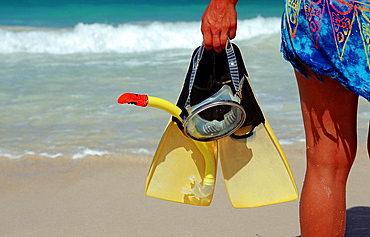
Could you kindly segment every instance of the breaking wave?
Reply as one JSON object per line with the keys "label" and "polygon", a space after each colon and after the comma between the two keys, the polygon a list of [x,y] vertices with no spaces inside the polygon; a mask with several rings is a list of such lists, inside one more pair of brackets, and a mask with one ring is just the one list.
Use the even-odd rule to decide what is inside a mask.
{"label": "breaking wave", "polygon": [[[72,28],[60,28],[0,27],[0,54],[25,53],[67,54],[84,53],[129,53],[175,49],[192,49],[201,43],[202,38],[200,30],[200,22],[140,22],[136,23],[128,23],[116,26],[105,24],[86,24],[80,23]],[[263,35],[274,34],[278,33],[280,29],[280,18],[268,18],[258,17],[253,19],[239,20],[238,27],[237,40],[243,40]]]}

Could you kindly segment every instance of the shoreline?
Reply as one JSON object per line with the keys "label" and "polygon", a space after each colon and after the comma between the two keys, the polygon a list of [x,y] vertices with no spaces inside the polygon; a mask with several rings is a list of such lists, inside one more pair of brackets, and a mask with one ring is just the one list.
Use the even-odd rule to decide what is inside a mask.
{"label": "shoreline", "polygon": [[[146,176],[150,166],[151,157],[135,155],[127,157],[105,155],[102,157],[92,156],[80,159],[29,157],[25,159],[0,159],[0,185],[1,190],[0,207],[2,211],[0,231],[0,236],[144,236],[226,236],[294,237],[299,236],[298,201],[254,208],[234,209],[229,202],[222,176],[219,168],[213,201],[209,207],[203,207],[180,204],[147,197],[144,193]],[[365,231],[363,236],[368,235],[370,231],[369,226],[360,227],[370,221],[370,190],[363,187],[363,183],[370,179],[370,161],[365,148],[359,148],[358,157],[351,172],[348,184],[348,232]],[[304,157],[304,145],[283,146],[300,191],[302,185],[305,166]]]}

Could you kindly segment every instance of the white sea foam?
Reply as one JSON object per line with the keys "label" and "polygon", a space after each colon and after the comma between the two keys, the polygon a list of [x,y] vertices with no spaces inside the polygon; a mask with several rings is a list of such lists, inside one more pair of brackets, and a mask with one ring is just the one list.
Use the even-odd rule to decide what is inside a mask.
{"label": "white sea foam", "polygon": [[24,153],[22,154],[17,154],[7,151],[2,150],[4,149],[0,149],[0,157],[5,157],[11,159],[18,159],[24,157],[22,156],[31,155],[35,155],[35,152],[28,151],[24,151]]}
{"label": "white sea foam", "polygon": [[[2,149],[0,149],[0,157],[3,157],[11,159],[18,159],[22,158],[26,156],[39,156],[49,158],[53,158],[64,157],[67,155],[60,153],[56,153],[54,154],[45,152],[27,151],[22,152],[24,153],[20,153],[13,151],[6,151]],[[74,154],[71,158],[74,159],[79,159],[83,158],[87,156],[102,156],[110,153],[108,151],[91,149],[90,148],[80,147],[79,151]]]}
{"label": "white sea foam", "polygon": [[100,156],[104,155],[109,154],[109,152],[100,150],[95,150],[88,148],[83,148],[85,147],[81,148],[80,147],[80,152],[72,156],[72,159],[78,159],[83,158],[90,155],[95,156]]}
{"label": "white sea foam", "polygon": [[[128,23],[116,26],[105,24],[87,24],[79,23],[72,29],[63,28],[59,29],[34,28],[0,27],[0,53],[4,54],[17,53],[36,53],[59,54],[88,53],[127,53],[174,49],[185,48],[193,48],[200,44],[202,38],[200,30],[200,22],[150,22],[142,23]],[[262,35],[279,33],[280,20],[277,18],[269,18],[257,17],[257,18],[239,21],[237,40],[243,40]]]}
{"label": "white sea foam", "polygon": [[140,149],[127,149],[126,151],[129,153],[135,154],[148,155],[153,155],[153,152],[152,152],[147,149],[143,148],[138,148]]}
{"label": "white sea foam", "polygon": [[50,154],[46,152],[42,152],[41,154],[40,152],[40,156],[48,157],[49,158],[54,158],[61,157],[64,155],[62,153]]}

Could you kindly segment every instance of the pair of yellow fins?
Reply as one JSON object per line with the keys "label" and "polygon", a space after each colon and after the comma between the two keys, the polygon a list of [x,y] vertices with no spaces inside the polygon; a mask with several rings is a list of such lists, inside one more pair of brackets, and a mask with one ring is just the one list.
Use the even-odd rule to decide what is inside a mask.
{"label": "pair of yellow fins", "polygon": [[[227,52],[204,51],[197,62],[196,60],[200,47],[194,51],[187,75],[180,95],[176,105],[155,97],[126,93],[118,99],[118,103],[124,104],[129,103],[144,107],[148,106],[162,109],[173,114],[165,130],[153,159],[147,179],[145,193],[149,196],[175,202],[194,205],[206,206],[210,205],[214,192],[214,188],[219,157],[225,183],[231,203],[236,208],[242,208],[255,207],[292,201],[298,198],[298,193],[292,172],[285,155],[275,135],[255,98],[239,48],[235,44],[231,44],[236,60],[240,82],[242,87],[242,99],[241,103],[247,115],[244,123],[234,134],[214,141],[203,142],[194,140],[184,135],[182,123],[187,99],[191,90],[190,100],[195,104],[224,84],[231,84],[231,75]],[[193,73],[196,66],[196,73],[194,82],[190,82]],[[189,83],[195,84],[189,87]]]}

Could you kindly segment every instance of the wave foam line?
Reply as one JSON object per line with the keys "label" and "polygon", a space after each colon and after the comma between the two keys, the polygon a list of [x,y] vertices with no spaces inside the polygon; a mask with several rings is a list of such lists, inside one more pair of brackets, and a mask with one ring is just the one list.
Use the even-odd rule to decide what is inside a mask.
{"label": "wave foam line", "polygon": [[[149,23],[129,23],[116,26],[105,24],[86,24],[80,23],[71,29],[59,28],[61,29],[48,29],[40,28],[24,29],[8,27],[0,28],[0,54],[25,53],[65,54],[84,53],[126,53],[141,52],[184,48],[191,49],[199,45],[202,39],[199,22],[151,22]],[[280,19],[276,18],[269,18],[257,17],[257,18],[239,21],[238,29],[237,40],[243,40],[262,35],[279,33]]]}
{"label": "wave foam line", "polygon": [[[24,151],[23,154],[18,154],[7,151],[8,152],[0,150],[0,157],[3,157],[11,159],[19,159],[28,156],[39,156],[49,158],[56,158],[65,156],[64,154],[60,153],[52,154],[45,152],[37,153],[39,152],[29,151]],[[105,155],[110,154],[108,151],[102,150],[96,150],[84,147],[80,147],[78,152],[72,155],[71,158],[74,159],[79,159],[84,158],[87,156],[101,156]]]}

